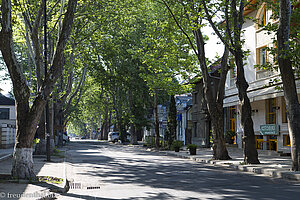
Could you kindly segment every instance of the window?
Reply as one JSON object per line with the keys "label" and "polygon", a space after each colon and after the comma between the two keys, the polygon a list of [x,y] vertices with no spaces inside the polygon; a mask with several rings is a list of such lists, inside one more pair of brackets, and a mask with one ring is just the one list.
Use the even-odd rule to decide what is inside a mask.
{"label": "window", "polygon": [[236,70],[237,69],[233,68],[229,71],[231,71],[231,78],[234,79],[236,78]]}
{"label": "window", "polygon": [[[231,106],[229,109],[229,130],[234,131],[232,132],[236,132],[236,108],[235,106]],[[237,140],[237,138],[238,137],[234,136],[234,143],[232,144],[236,144]]]}
{"label": "window", "polygon": [[272,99],[267,99],[266,102],[266,123],[269,124],[276,124],[276,101],[273,97]]}
{"label": "window", "polygon": [[289,135],[283,135],[283,146],[291,146],[290,142],[290,138]]}
{"label": "window", "polygon": [[259,27],[263,27],[267,24],[267,20],[266,16],[267,14],[266,9],[267,8],[263,7],[258,20],[258,25]]}
{"label": "window", "polygon": [[235,120],[236,110],[235,106],[231,106],[229,112],[229,121],[230,125],[229,123],[229,128],[230,130],[235,131]]}
{"label": "window", "polygon": [[9,108],[0,108],[0,119],[9,119]]}
{"label": "window", "polygon": [[261,65],[265,65],[267,62],[268,61],[267,56],[267,47],[265,46],[266,47],[259,48],[257,51],[258,56],[257,57],[258,61],[257,59],[257,64]]}
{"label": "window", "polygon": [[264,144],[263,140],[263,136],[261,135],[256,135],[256,148],[259,149],[263,150],[263,142]]}

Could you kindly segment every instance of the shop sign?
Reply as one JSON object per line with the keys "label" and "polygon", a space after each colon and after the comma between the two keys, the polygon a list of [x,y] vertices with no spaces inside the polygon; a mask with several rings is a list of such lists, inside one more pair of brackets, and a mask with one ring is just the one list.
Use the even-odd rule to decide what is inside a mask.
{"label": "shop sign", "polygon": [[263,135],[277,135],[277,125],[275,124],[266,124],[264,125],[260,125],[260,134]]}

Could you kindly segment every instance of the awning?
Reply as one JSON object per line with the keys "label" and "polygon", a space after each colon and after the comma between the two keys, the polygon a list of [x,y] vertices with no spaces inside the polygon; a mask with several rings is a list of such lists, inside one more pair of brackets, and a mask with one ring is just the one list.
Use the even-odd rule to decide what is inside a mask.
{"label": "awning", "polygon": [[[272,86],[272,87],[257,89],[250,90],[247,94],[248,94],[248,98],[250,99],[250,102],[253,102],[277,97],[284,96],[284,94],[282,90],[281,91],[275,88],[275,86]],[[236,93],[229,96],[225,97],[223,102],[224,104],[223,106],[225,107],[234,106],[239,104],[239,101],[238,94]],[[298,89],[298,94],[300,91],[300,89]]]}

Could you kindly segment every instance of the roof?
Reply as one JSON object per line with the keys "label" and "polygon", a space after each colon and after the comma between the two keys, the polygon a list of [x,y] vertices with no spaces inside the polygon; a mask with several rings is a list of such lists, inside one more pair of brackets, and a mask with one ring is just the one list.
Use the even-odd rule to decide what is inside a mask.
{"label": "roof", "polygon": [[[215,72],[218,73],[221,68],[221,64],[222,58],[219,58],[219,59],[210,65],[208,67],[209,72],[208,73],[209,75],[213,75]],[[196,76],[188,83],[192,84],[196,84],[200,82],[202,82],[202,75],[198,75]],[[215,75],[218,76],[217,74]]]}
{"label": "roof", "polygon": [[217,71],[221,69],[221,64],[222,58],[219,59],[208,67],[209,68],[209,72],[207,73],[212,74]]}
{"label": "roof", "polygon": [[15,105],[15,100],[11,98],[5,96],[0,93],[0,105]]}
{"label": "roof", "polygon": [[182,96],[175,96],[175,102],[176,100],[182,102],[186,102],[192,98],[192,95],[190,94]]}

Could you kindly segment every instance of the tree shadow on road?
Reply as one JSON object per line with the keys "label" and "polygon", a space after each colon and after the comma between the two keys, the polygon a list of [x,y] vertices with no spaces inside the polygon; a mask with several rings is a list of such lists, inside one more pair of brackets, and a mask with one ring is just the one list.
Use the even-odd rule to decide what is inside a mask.
{"label": "tree shadow on road", "polygon": [[[191,161],[186,159],[182,159],[166,156],[156,153],[143,151],[136,148],[123,147],[112,145],[109,149],[110,154],[106,153],[103,147],[99,149],[99,155],[92,154],[88,155],[84,153],[85,159],[85,164],[91,166],[91,170],[80,172],[80,174],[99,179],[104,184],[133,184],[141,187],[145,186],[160,190],[166,190],[183,193],[188,192],[193,194],[188,199],[196,199],[201,196],[205,199],[297,199],[300,195],[300,186],[280,179],[275,179],[271,178],[244,172],[234,171],[229,169],[219,168]],[[155,192],[139,199],[171,199],[175,196],[163,196],[171,194],[162,192]],[[84,155],[79,153],[79,157]]]}

